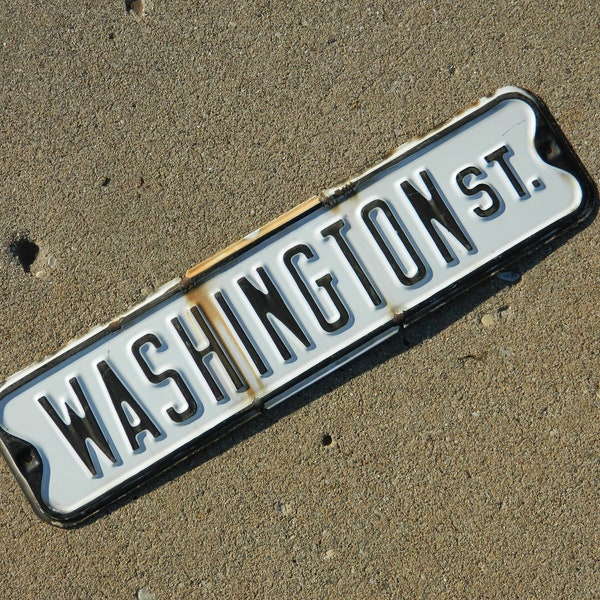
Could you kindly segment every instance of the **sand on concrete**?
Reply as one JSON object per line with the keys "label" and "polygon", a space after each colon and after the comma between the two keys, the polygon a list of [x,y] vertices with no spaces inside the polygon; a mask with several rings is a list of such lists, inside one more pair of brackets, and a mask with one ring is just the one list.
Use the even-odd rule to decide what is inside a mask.
{"label": "sand on concrete", "polygon": [[[58,350],[64,344],[143,299],[150,291],[307,198],[375,162],[399,144],[426,132],[500,86],[513,84],[542,96],[595,181],[599,180],[600,101],[600,5],[595,0],[551,3],[531,1],[495,3],[448,1],[294,3],[136,2],[128,13],[124,1],[54,0],[38,4],[7,0],[0,5],[0,380]],[[515,264],[518,281],[492,279],[406,331],[406,341],[394,339],[216,445],[163,475],[101,517],[71,531],[44,525],[34,514],[4,461],[0,461],[0,595],[4,598],[449,598],[592,598],[600,596],[600,493],[599,219]],[[27,274],[8,249],[22,235],[35,242],[41,251]]]}

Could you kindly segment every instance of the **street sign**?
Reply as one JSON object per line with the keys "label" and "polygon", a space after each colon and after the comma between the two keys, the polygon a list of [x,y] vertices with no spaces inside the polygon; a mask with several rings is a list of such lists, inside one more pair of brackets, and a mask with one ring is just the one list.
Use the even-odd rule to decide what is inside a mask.
{"label": "street sign", "polygon": [[547,111],[534,96],[516,88],[504,88],[425,137],[404,145],[388,158],[340,186],[325,191],[187,272],[184,278],[171,283],[133,310],[69,345],[54,356],[8,379],[0,389],[0,448],[38,514],[56,524],[74,524],[220,434],[289,397],[399,331],[407,323],[422,316],[528,250],[589,215],[593,207],[593,185]]}

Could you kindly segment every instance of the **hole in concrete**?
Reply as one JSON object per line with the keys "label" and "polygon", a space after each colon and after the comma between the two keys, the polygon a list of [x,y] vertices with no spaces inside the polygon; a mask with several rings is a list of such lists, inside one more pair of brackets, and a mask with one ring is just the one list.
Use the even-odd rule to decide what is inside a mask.
{"label": "hole in concrete", "polygon": [[323,446],[330,446],[333,442],[331,435],[327,434],[325,434],[322,436],[321,443]]}
{"label": "hole in concrete", "polygon": [[21,237],[11,243],[9,249],[11,253],[20,263],[26,273],[29,273],[32,265],[39,253],[39,247],[32,241],[25,237]]}

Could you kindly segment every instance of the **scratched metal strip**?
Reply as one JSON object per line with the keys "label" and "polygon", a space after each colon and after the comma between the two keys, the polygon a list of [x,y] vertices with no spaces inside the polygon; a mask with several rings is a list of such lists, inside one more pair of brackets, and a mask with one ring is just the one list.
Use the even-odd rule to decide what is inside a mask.
{"label": "scratched metal strip", "polygon": [[526,92],[509,87],[480,103],[422,139],[405,144],[382,163],[313,198],[188,271],[182,280],[170,283],[149,300],[40,364],[10,378],[0,389],[0,448],[35,509],[43,518],[62,525],[75,523],[204,444],[293,394],[397,332],[403,323],[416,319],[572,223],[586,219],[594,207],[594,186],[543,105]]}

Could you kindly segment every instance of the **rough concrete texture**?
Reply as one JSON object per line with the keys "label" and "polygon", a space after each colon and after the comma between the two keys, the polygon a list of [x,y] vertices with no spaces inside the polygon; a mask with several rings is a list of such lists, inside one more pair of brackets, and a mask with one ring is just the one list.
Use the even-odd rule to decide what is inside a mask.
{"label": "rough concrete texture", "polygon": [[[523,86],[543,97],[595,182],[600,176],[600,88],[599,3],[595,1],[491,3],[456,1],[294,3],[132,2],[128,13],[124,1],[55,0],[39,3],[5,0],[0,6],[0,381],[139,302],[148,292],[315,193],[365,168],[401,143],[432,128],[504,84]],[[599,323],[600,223],[592,224],[516,263],[511,269],[522,277],[490,280],[406,331],[407,341],[396,338],[157,479],[97,519],[74,530],[60,530],[38,520],[4,461],[0,461],[0,595],[4,598],[421,598],[596,598],[600,596],[599,532],[600,398]],[[9,245],[24,235],[41,248],[29,274],[14,259]]]}

